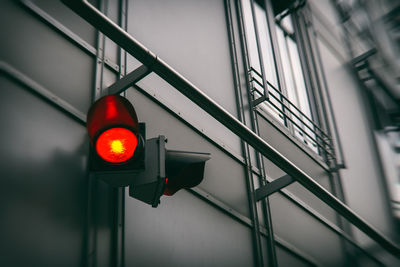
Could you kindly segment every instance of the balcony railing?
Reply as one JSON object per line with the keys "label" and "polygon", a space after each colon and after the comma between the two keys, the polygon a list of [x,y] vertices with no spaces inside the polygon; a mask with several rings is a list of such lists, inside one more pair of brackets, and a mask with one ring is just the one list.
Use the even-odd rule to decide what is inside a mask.
{"label": "balcony railing", "polygon": [[[249,76],[249,80],[252,84],[251,90],[254,98],[257,99],[257,95],[264,100],[256,102],[259,104],[265,102],[273,108],[283,120],[285,126],[293,125],[301,136],[306,136],[311,141],[313,145],[317,147],[317,153],[322,154],[325,158],[328,164],[336,162],[336,157],[332,138],[311,119],[294,104],[279,90],[272,84],[267,81],[268,91],[268,95],[267,97],[263,95],[263,91],[264,85],[261,81],[263,80],[261,75],[258,71],[251,67],[248,72]],[[306,139],[303,139],[303,142],[307,143]]]}

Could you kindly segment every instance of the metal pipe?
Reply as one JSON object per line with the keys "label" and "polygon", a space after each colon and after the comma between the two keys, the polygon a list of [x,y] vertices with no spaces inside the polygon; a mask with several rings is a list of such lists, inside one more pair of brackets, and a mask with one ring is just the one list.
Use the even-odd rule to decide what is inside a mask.
{"label": "metal pipe", "polygon": [[[113,254],[113,265],[116,266],[121,267],[125,266],[125,188],[115,188],[113,191],[115,198],[113,201],[115,206],[113,220]],[[118,79],[120,80],[127,76],[134,76],[127,73],[127,53],[120,47],[118,47],[118,60],[119,68]],[[127,31],[127,19],[126,12],[128,8],[128,4],[127,0],[118,0],[118,9],[119,13],[118,20],[120,27]],[[140,67],[131,72],[138,74]],[[126,92],[124,90],[123,96],[127,97],[126,96]],[[113,91],[111,90],[105,90],[108,91]],[[141,75],[137,75],[137,77]]]}
{"label": "metal pipe", "polygon": [[272,162],[285,171],[311,192],[340,214],[393,255],[400,258],[400,248],[377,230],[310,177],[262,139],[239,121],[180,74],[136,40],[94,7],[86,1],[74,0],[62,0],[64,4],[72,9],[95,27],[101,31],[120,46],[144,64],[148,66],[152,66],[153,71],[204,110],[266,157]]}
{"label": "metal pipe", "polygon": [[[253,105],[253,100],[251,92],[252,82],[253,77],[250,77],[251,67],[249,55],[247,47],[247,37],[242,4],[243,6],[243,1],[235,1],[236,7],[236,12],[239,24],[238,26],[241,49],[243,56],[243,61],[245,69],[247,72],[245,76],[247,86],[245,87],[247,94],[247,99],[249,107],[248,111],[250,118],[249,122],[252,128],[256,131],[258,131],[257,115]],[[267,239],[267,260],[268,266],[277,266],[276,241],[274,233],[270,207],[268,198],[265,198],[261,203],[266,227],[268,232]],[[261,184],[264,184],[266,180],[266,176],[264,164],[264,161],[259,152],[256,152],[255,156],[256,158],[256,163],[259,169],[259,180]],[[250,160],[248,161],[251,168],[252,161],[250,155],[250,146],[242,140],[242,143],[245,144],[246,152]],[[243,98],[240,91],[239,93],[239,100],[243,106]],[[262,79],[263,75],[259,75]],[[242,110],[243,114],[244,114],[243,108]],[[265,83],[266,79],[263,80]]]}
{"label": "metal pipe", "polygon": [[[260,232],[260,226],[256,202],[253,193],[255,189],[253,179],[253,175],[250,157],[249,148],[248,144],[241,140],[241,145],[245,162],[245,170],[247,195],[248,195],[249,208],[253,223],[252,231],[254,244],[255,258],[257,266],[264,266],[264,259],[262,251],[262,244]],[[245,117],[241,94],[240,82],[238,66],[237,59],[233,25],[232,24],[232,17],[230,0],[225,0],[224,3],[226,17],[226,21],[228,25],[228,35],[230,42],[230,49],[232,61],[232,70],[234,74],[234,83],[236,98],[237,109],[238,117],[241,122],[245,123]],[[269,235],[269,238],[273,238],[273,235]]]}

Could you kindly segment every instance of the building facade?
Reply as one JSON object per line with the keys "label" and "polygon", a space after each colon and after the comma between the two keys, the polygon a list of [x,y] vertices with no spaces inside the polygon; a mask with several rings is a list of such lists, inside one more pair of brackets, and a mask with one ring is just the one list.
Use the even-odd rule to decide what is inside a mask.
{"label": "building facade", "polygon": [[[400,93],[398,84],[396,34],[399,6],[393,1],[376,1],[381,10],[368,17],[374,9],[374,5],[364,9],[353,1],[171,0],[107,0],[87,1],[6,0],[1,3],[0,29],[3,37],[0,44],[1,131],[2,161],[0,180],[1,186],[1,266],[376,266],[399,266],[399,181],[400,177],[399,136]],[[107,88],[141,66],[147,66],[147,73],[122,93],[135,107],[139,120],[146,123],[146,138],[166,135],[169,149],[208,152],[212,158],[206,163],[204,179],[199,186],[162,198],[157,209],[130,197],[126,188],[115,188],[98,179],[89,169],[89,139],[85,125],[87,112],[92,103],[102,95],[109,94]],[[373,38],[374,33],[392,29],[387,35]],[[373,24],[377,29],[365,32]]]}

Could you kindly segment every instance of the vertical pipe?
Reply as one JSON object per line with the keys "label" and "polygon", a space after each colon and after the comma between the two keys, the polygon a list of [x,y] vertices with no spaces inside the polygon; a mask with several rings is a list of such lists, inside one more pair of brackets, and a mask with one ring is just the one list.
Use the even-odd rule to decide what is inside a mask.
{"label": "vertical pipe", "polygon": [[[317,103],[314,92],[319,88],[318,82],[315,78],[315,69],[313,64],[312,59],[310,48],[307,41],[306,31],[306,27],[304,21],[304,17],[300,15],[301,10],[297,10],[292,13],[292,22],[294,27],[295,33],[295,38],[298,49],[298,52],[305,82],[309,105],[311,108],[312,119],[315,119],[317,124],[320,125],[324,122],[320,120],[320,115],[317,108]],[[326,130],[326,127],[322,127],[322,129]]]}
{"label": "vertical pipe", "polygon": [[95,195],[95,177],[88,170],[87,183],[87,203],[86,226],[86,232],[85,243],[86,249],[83,260],[84,263],[83,266],[93,267],[96,266],[96,230],[94,220],[95,222],[95,210],[94,206],[95,200],[94,201]]}
{"label": "vertical pipe", "polygon": [[[308,96],[313,110],[313,115],[317,117],[321,128],[328,133],[329,136],[332,136],[325,105],[321,95],[322,91],[321,81],[324,77],[319,68],[317,59],[315,56],[315,45],[310,37],[310,29],[312,21],[311,14],[303,14],[308,11],[307,6],[304,6],[301,11],[299,10],[293,13],[293,22],[296,34],[296,40],[298,44],[300,57],[304,70],[306,70],[309,75],[305,75],[309,84],[307,87]],[[339,173],[328,173],[332,194],[337,197],[345,203],[343,189],[340,182],[340,177]],[[341,235],[340,237],[341,247],[344,255],[346,255],[347,263],[357,266],[356,262],[353,261],[353,248],[347,244],[346,240]],[[351,236],[353,237],[351,229],[348,224],[339,214],[335,213],[337,225]],[[335,156],[331,161],[326,154],[324,156],[327,163],[331,168],[335,168],[337,165],[337,160],[335,151],[332,151]],[[334,146],[333,142],[329,141],[330,145]]]}
{"label": "vertical pipe", "polygon": [[[96,262],[97,255],[96,250],[97,237],[96,216],[96,208],[95,206],[97,193],[96,192],[97,188],[97,184],[96,177],[88,171],[88,189],[87,205],[88,209],[87,214],[87,251],[86,255],[85,266],[93,267],[97,265]],[[103,61],[101,60],[102,56],[102,49],[104,45],[103,41],[104,37],[102,33],[98,29],[96,32],[97,45],[96,43],[96,54],[94,68],[94,76],[93,81],[94,87],[92,93],[92,104],[101,94],[101,84]],[[99,0],[98,4],[101,6],[103,1]]]}
{"label": "vertical pipe", "polygon": [[[268,239],[267,237],[268,245],[268,266],[277,266],[277,260],[275,248],[275,244],[273,230],[272,221],[270,212],[270,208],[268,198],[265,198],[262,202],[263,210],[266,221],[266,227],[268,230]],[[237,11],[238,15],[240,36],[241,36],[242,52],[244,56],[244,61],[246,70],[250,70],[250,66],[247,48],[247,43],[245,29],[244,25],[243,14],[240,3],[237,3]],[[251,128],[258,132],[258,126],[255,112],[252,106],[252,104],[249,75],[246,75],[247,89],[248,100],[250,107]],[[266,180],[265,175],[264,163],[262,158],[260,154],[256,151],[256,156],[257,164],[260,169],[261,175],[263,179],[261,179],[260,184],[263,185]],[[246,142],[246,152],[249,159],[250,165],[251,163],[249,146]],[[255,201],[254,192],[254,184],[253,189],[251,193],[253,196],[253,201]],[[239,100],[243,102],[242,98]],[[251,170],[250,168],[251,176],[252,174]],[[254,12],[251,13],[254,15]]]}
{"label": "vertical pipe", "polygon": [[[112,246],[113,252],[113,266],[119,267],[123,267],[125,265],[124,258],[124,234],[125,202],[125,188],[113,188],[113,200],[112,200],[114,208],[113,219],[113,241],[114,245]],[[126,31],[127,29],[127,18],[126,14],[127,10],[127,0],[118,0],[118,23],[120,27]],[[118,78],[120,79],[126,75],[126,69],[127,53],[120,47],[118,47],[119,53],[118,59],[119,69]],[[124,91],[122,95],[126,96],[126,91]]]}
{"label": "vertical pipe", "polygon": [[[98,243],[97,232],[98,232],[97,221],[98,214],[96,205],[98,196],[99,190],[98,182],[94,174],[89,173],[88,180],[88,222],[89,226],[88,233],[88,250],[86,266],[93,267],[97,266],[97,257],[98,259],[97,250]],[[97,39],[96,50],[95,64],[94,77],[94,87],[92,95],[92,103],[96,101],[101,95],[103,77],[104,63],[104,54],[105,38],[104,34],[97,30],[96,34]],[[105,0],[98,0],[98,8],[103,11],[104,10]]]}
{"label": "vertical pipe", "polygon": [[[276,254],[275,241],[274,236],[272,219],[271,210],[269,202],[269,197],[267,197],[262,200],[261,201],[263,209],[266,227],[268,230],[267,246],[268,250],[269,260],[269,266],[278,266],[278,263]],[[257,159],[257,163],[260,169],[261,175],[263,179],[261,180],[260,185],[261,186],[265,185],[265,183],[267,183],[265,167],[264,162],[264,160],[260,153],[257,150],[256,155]],[[255,122],[256,123],[258,129],[258,123],[257,116]],[[253,191],[254,193],[255,195],[255,191]]]}
{"label": "vertical pipe", "polygon": [[[255,255],[257,266],[263,266],[263,257],[262,250],[260,229],[257,211],[256,201],[253,192],[254,192],[254,188],[251,164],[251,161],[249,155],[249,149],[247,144],[241,140],[241,144],[244,158],[245,159],[246,177],[247,192],[249,200],[249,205],[250,213],[252,218],[253,224],[252,230],[255,250]],[[238,112],[238,117],[241,122],[245,123],[245,116],[244,112],[242,99],[241,94],[241,90],[238,66],[234,33],[232,22],[231,4],[229,0],[224,1],[230,44],[230,48],[232,63],[232,68],[234,76],[235,91],[236,97],[236,101]]]}
{"label": "vertical pipe", "polygon": [[[324,103],[321,98],[319,90],[320,90],[321,86],[319,79],[318,73],[312,46],[307,25],[311,21],[305,22],[306,18],[302,11],[305,11],[306,7],[303,7],[302,10],[298,10],[292,13],[293,23],[295,30],[296,43],[297,43],[301,63],[306,83],[306,90],[312,113],[312,119],[315,119],[317,124],[331,137],[331,133],[325,110]],[[328,166],[331,168],[335,168],[337,166],[337,162],[332,140],[326,140],[332,147],[332,152],[334,156],[330,156],[326,153],[324,153],[326,146],[322,144],[319,150]],[[314,128],[317,133],[319,129],[314,127]]]}

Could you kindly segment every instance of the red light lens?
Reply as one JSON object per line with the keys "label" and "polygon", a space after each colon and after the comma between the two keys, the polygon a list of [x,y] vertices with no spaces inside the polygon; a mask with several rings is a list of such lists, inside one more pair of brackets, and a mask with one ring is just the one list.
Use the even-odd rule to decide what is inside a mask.
{"label": "red light lens", "polygon": [[135,134],[139,133],[138,121],[136,113],[131,103],[127,99],[122,97],[118,95],[108,95],[96,101],[90,108],[87,115],[87,127],[90,139],[93,145],[95,145],[95,138],[106,129],[122,127],[131,130]]}
{"label": "red light lens", "polygon": [[120,163],[124,162],[128,160],[132,157],[137,146],[138,141],[136,136],[129,130],[124,128],[112,128],[105,131],[98,137],[96,144],[96,150],[99,156],[103,159],[108,162],[115,163]]}

